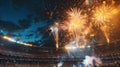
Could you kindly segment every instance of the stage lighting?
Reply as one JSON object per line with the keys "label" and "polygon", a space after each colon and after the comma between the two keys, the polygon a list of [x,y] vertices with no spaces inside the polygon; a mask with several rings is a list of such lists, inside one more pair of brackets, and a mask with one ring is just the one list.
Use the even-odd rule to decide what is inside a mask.
{"label": "stage lighting", "polygon": [[68,50],[73,50],[77,49],[77,47],[73,45],[69,45],[65,46],[65,49]]}
{"label": "stage lighting", "polygon": [[89,45],[86,47],[90,48],[92,46]]}
{"label": "stage lighting", "polygon": [[7,36],[3,36],[3,38],[12,42],[16,42],[16,40]]}

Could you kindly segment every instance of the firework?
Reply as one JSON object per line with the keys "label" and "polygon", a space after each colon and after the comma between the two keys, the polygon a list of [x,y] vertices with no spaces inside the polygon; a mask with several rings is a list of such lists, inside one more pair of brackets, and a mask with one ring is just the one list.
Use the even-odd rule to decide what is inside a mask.
{"label": "firework", "polygon": [[54,34],[54,38],[56,42],[56,48],[59,48],[59,44],[58,39],[59,41],[58,29],[59,31],[58,26],[59,24],[57,22],[52,26],[49,28],[51,29],[53,36]]}
{"label": "firework", "polygon": [[[101,6],[95,8],[94,14],[93,14],[93,17],[94,17],[94,25],[100,28],[104,34],[104,35],[108,44],[110,42],[110,39],[109,39],[109,34],[108,34],[109,33],[108,30],[109,30],[110,24],[112,23],[110,21],[113,20],[113,19],[116,15],[118,15],[119,12],[119,9],[113,5],[113,3],[112,3],[112,5],[107,5],[105,1],[103,3]],[[112,2],[113,2],[113,1]]]}
{"label": "firework", "polygon": [[89,5],[89,0],[85,0],[85,4],[88,5]]}
{"label": "firework", "polygon": [[75,45],[78,47],[80,47],[80,45],[85,45],[87,41],[86,38],[86,34],[90,33],[88,32],[88,28],[86,28],[87,20],[87,15],[86,14],[82,14],[82,11],[80,9],[76,8],[72,9],[67,12],[68,16],[68,20],[67,24],[68,28],[68,35],[72,36],[70,38],[70,42],[67,43],[69,44],[71,42],[75,42],[74,46]]}
{"label": "firework", "polygon": [[84,24],[85,24],[87,20],[86,19],[87,16],[86,15],[82,15],[82,11],[80,9],[74,8],[75,9],[71,9],[71,10],[67,12],[69,16],[69,31],[73,31],[84,28]]}
{"label": "firework", "polygon": [[[74,38],[77,38],[77,37],[77,35],[79,39],[79,37],[79,34],[80,36],[82,30],[85,29],[85,25],[87,21],[86,18],[87,16],[86,15],[82,15],[82,11],[80,9],[74,8],[75,9],[71,9],[71,10],[67,12],[69,16],[68,19],[69,20],[68,27],[68,31],[72,34]],[[78,39],[76,39],[77,41]]]}
{"label": "firework", "polygon": [[107,25],[107,23],[111,21],[119,12],[119,9],[118,9],[112,5],[107,5],[104,1],[103,4],[100,6],[95,8],[95,11],[93,15],[94,19],[95,24],[94,22],[94,24],[97,26],[102,26]]}
{"label": "firework", "polygon": [[108,44],[110,42],[108,30],[108,26],[104,26],[100,28],[104,34],[105,37]]}

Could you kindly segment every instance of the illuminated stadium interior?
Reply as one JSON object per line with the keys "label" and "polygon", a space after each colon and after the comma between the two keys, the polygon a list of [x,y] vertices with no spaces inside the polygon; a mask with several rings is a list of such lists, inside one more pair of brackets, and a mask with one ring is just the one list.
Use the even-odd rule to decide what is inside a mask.
{"label": "illuminated stadium interior", "polygon": [[0,0],[0,67],[120,67],[120,27],[119,29],[120,23],[120,1],[118,0]]}

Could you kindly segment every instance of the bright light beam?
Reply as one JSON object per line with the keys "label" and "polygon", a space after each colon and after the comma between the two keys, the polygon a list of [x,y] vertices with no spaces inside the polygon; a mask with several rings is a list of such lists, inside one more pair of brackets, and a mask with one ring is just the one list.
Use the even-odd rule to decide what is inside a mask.
{"label": "bright light beam", "polygon": [[16,42],[16,43],[28,46],[32,46],[32,44],[25,43],[23,42],[17,41],[14,39],[7,36],[3,36],[3,40],[4,39],[8,40],[12,42]]}

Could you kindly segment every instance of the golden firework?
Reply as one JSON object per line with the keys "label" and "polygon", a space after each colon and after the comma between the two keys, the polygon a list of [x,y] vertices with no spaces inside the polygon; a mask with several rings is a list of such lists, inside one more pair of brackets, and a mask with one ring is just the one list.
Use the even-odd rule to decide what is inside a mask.
{"label": "golden firework", "polygon": [[86,15],[82,15],[82,11],[80,9],[74,8],[75,9],[71,9],[71,10],[67,12],[69,16],[69,26],[68,24],[69,28],[69,31],[72,32],[76,30],[79,30],[85,27],[84,24],[85,26],[87,19],[86,21],[87,16]]}
{"label": "golden firework", "polygon": [[97,26],[100,26],[107,25],[108,21],[109,23],[113,17],[119,13],[119,8],[118,10],[115,6],[111,5],[107,5],[106,3],[104,3],[100,6],[95,8],[94,15],[93,13],[94,21],[96,23],[93,23]]}
{"label": "golden firework", "polygon": [[87,14],[83,14],[83,12],[78,8],[75,8],[71,9],[67,12],[68,16],[68,20],[67,24],[68,28],[68,35],[70,35],[71,36],[70,41],[71,42],[73,42],[74,40],[75,44],[73,44],[77,46],[75,47],[79,47],[81,45],[86,45],[86,41],[87,43],[85,36],[86,38],[86,34],[89,33],[87,27],[86,29],[87,19]]}

